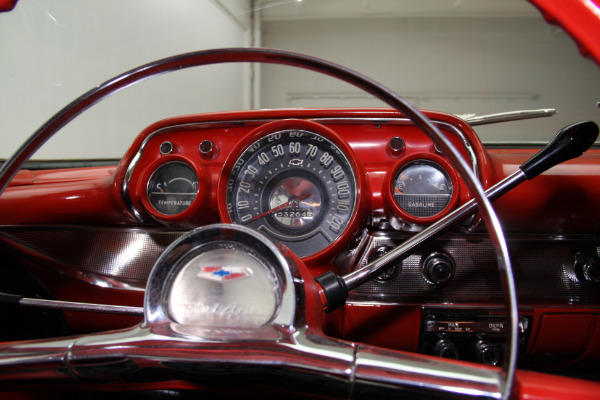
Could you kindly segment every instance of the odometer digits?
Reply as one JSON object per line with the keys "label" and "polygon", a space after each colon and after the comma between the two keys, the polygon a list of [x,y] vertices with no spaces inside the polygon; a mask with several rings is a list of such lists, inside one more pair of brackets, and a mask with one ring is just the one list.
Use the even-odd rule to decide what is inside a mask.
{"label": "odometer digits", "polygon": [[302,257],[314,254],[324,249],[342,234],[350,221],[356,205],[356,181],[354,172],[346,156],[333,142],[319,134],[303,130],[286,130],[269,134],[257,140],[245,149],[234,164],[228,181],[226,199],[229,216],[234,223],[242,224],[271,235],[285,244]]}

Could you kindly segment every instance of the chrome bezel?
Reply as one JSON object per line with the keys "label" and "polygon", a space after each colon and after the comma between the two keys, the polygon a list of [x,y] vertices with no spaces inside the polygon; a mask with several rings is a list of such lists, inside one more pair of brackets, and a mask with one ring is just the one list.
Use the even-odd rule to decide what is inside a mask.
{"label": "chrome bezel", "polygon": [[[151,187],[157,174],[162,171],[170,167],[179,165],[189,169],[193,174],[196,180],[199,180],[198,174],[194,167],[188,163],[182,160],[174,159],[161,164],[153,170],[145,184],[145,195],[149,205],[151,206],[153,211],[161,215],[169,217],[179,215],[187,211],[192,205],[198,196],[197,191],[196,193],[190,204],[183,209],[178,211],[179,212],[169,214],[159,210],[152,200],[151,191]],[[197,190],[197,184],[195,189]]]}

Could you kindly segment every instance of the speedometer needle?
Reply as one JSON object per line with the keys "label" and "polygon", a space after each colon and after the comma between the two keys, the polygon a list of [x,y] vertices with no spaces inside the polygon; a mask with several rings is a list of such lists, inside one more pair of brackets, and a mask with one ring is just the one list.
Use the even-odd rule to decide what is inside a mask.
{"label": "speedometer needle", "polygon": [[291,200],[278,206],[271,209],[253,218],[253,220],[257,220],[261,218],[276,212],[291,205],[292,203],[303,200],[307,198],[312,194],[310,193],[305,193],[299,197]]}

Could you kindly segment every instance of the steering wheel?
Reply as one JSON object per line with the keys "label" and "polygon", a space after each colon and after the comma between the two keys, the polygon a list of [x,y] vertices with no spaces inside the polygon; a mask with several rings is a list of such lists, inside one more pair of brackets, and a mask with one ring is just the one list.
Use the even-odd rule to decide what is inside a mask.
{"label": "steering wheel", "polygon": [[[426,356],[415,355],[405,356],[400,353],[346,343],[340,346],[341,340],[332,346],[325,343],[323,338],[315,338],[316,331],[300,326],[289,327],[297,343],[307,342],[321,344],[308,352],[331,352],[342,347],[344,356],[354,357],[350,363],[349,388],[358,387],[357,380],[368,381],[377,377],[379,387],[409,384],[420,390],[427,388],[451,395],[483,395],[510,397],[516,365],[517,321],[517,309],[515,287],[505,239],[496,216],[479,182],[453,145],[426,116],[405,100],[387,88],[371,79],[342,66],[313,57],[278,50],[251,48],[235,48],[194,52],[164,59],[140,67],[120,75],[91,90],[75,100],[60,111],[31,136],[11,158],[5,162],[0,171],[0,195],[13,177],[29,157],[55,133],[77,116],[96,103],[122,89],[156,75],[189,67],[230,62],[255,62],[279,64],[308,69],[334,77],[351,84],[371,94],[406,116],[430,138],[453,163],[479,205],[481,216],[486,225],[497,255],[498,265],[503,277],[503,283],[509,315],[510,328],[508,341],[510,350],[501,372],[481,372],[479,368],[468,367],[444,360],[433,361]],[[264,242],[260,235],[242,229],[240,235]],[[393,370],[396,375],[399,368],[389,366],[391,362],[401,365],[402,375],[393,379],[388,376]],[[305,291],[319,289],[315,282],[305,282]],[[188,241],[199,234],[195,231],[183,238]],[[292,259],[291,264],[302,264],[296,257],[286,256]],[[265,242],[265,247],[276,253],[283,250],[272,248]],[[151,320],[146,309],[146,322]],[[165,263],[162,256],[158,263]],[[233,228],[237,233],[241,229]]]}

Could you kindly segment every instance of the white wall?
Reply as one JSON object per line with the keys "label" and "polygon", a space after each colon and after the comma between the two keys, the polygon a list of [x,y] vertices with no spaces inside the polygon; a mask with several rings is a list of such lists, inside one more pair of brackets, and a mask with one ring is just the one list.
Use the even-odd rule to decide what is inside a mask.
{"label": "white wall", "polygon": [[[249,9],[249,0],[224,1],[172,0],[106,0],[98,2],[75,0],[20,0],[13,11],[0,15],[0,157],[7,158],[33,132],[63,106],[93,87],[123,72],[157,59],[181,53],[211,48],[249,45],[250,14],[237,9]],[[248,66],[229,64],[218,66],[202,67],[166,75],[124,90],[96,106],[72,122],[34,157],[41,159],[64,158],[120,158],[135,136],[148,124],[168,116],[207,111],[239,109],[249,103]]]}
{"label": "white wall", "polygon": [[[396,17],[363,19],[351,18],[309,19],[263,20],[263,46],[283,48],[317,56],[348,66],[386,85],[415,103],[419,108],[440,110],[460,114],[475,113],[480,115],[520,109],[543,108],[558,108],[558,115],[541,120],[487,126],[476,129],[485,141],[547,141],[564,125],[582,119],[600,120],[600,111],[595,104],[600,98],[600,72],[597,65],[582,58],[572,40],[563,31],[529,16],[471,17],[400,18]],[[309,72],[297,72],[289,68],[263,66],[261,107],[376,106],[380,103],[362,94],[355,88]]]}
{"label": "white wall", "polygon": [[[596,103],[600,98],[600,71],[592,62],[582,59],[569,36],[543,22],[535,9],[523,2],[433,0],[385,1],[342,0],[287,2],[236,0],[104,0],[97,2],[74,0],[20,0],[14,11],[0,14],[0,158],[8,158],[23,141],[58,110],[89,89],[122,72],[163,57],[196,50],[256,44],[297,51],[332,60],[355,69],[383,83],[412,100],[419,107],[459,113],[483,114],[526,108],[559,108],[558,116],[540,120],[476,128],[484,140],[549,140],[560,127],[579,119],[600,119]],[[164,117],[198,112],[241,109],[253,104],[264,108],[380,105],[350,86],[316,74],[287,67],[260,65],[260,75],[252,76],[248,65],[229,64],[182,71],[141,83],[106,100],[72,122],[35,157],[39,159],[66,158],[120,158],[136,134],[149,124]],[[250,4],[257,5],[263,18],[252,30]],[[433,6],[443,5],[443,11],[432,18],[425,17]],[[401,5],[397,17],[384,10]],[[252,93],[252,81],[261,85]],[[367,19],[352,18],[366,13]],[[340,7],[341,2],[355,7]],[[309,11],[298,12],[306,5]]]}

